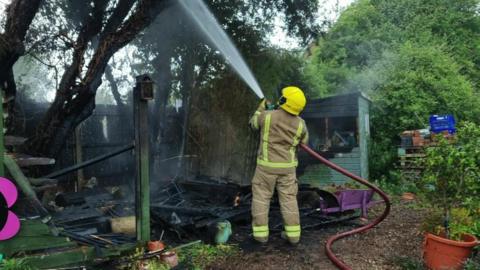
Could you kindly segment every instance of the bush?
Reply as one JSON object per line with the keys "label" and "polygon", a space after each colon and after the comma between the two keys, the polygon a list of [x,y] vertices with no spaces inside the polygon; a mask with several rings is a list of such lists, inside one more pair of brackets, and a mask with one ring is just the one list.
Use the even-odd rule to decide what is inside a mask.
{"label": "bush", "polygon": [[28,264],[26,262],[24,259],[8,259],[1,262],[0,263],[0,269],[5,270],[33,270],[37,268],[34,268]]}
{"label": "bush", "polygon": [[[480,185],[478,180],[480,175],[480,127],[475,124],[466,122],[462,124],[458,130],[455,142],[449,141],[442,136],[438,136],[438,144],[434,147],[428,148],[426,152],[425,165],[425,170],[420,185],[426,199],[433,205],[442,209],[444,222],[440,222],[438,225],[444,224],[444,231],[447,237],[458,238],[463,232],[470,232],[471,228],[475,228],[473,218],[478,211],[478,197],[480,190]],[[456,210],[452,212],[452,208],[461,208]]]}
{"label": "bush", "polygon": [[[465,208],[454,208],[450,210],[449,225],[449,238],[455,240],[460,240],[462,235],[465,233],[476,235],[474,229],[477,222],[469,210]],[[422,229],[437,235],[441,235],[445,230],[444,226],[442,226],[444,222],[444,216],[442,210],[438,209],[433,209],[425,219],[422,225]]]}
{"label": "bush", "polygon": [[214,246],[205,244],[201,244],[179,250],[178,253],[180,261],[189,269],[205,269],[211,264],[216,261],[228,258],[228,257],[236,255],[239,251],[237,247],[229,245],[218,245]]}

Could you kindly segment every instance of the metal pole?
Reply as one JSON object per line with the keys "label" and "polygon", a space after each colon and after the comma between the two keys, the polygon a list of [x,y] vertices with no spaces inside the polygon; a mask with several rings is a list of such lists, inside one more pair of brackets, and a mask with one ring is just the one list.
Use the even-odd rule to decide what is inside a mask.
{"label": "metal pole", "polygon": [[72,172],[86,167],[97,163],[112,157],[128,151],[134,148],[134,145],[129,145],[121,148],[112,152],[102,155],[86,161],[79,164],[74,165],[52,173],[42,177],[41,178],[51,179],[59,177]]}
{"label": "metal pole", "polygon": [[134,98],[134,117],[135,139],[136,178],[136,192],[135,196],[136,208],[136,228],[137,240],[141,242],[145,242],[150,240],[150,200],[149,177],[149,137],[148,112],[148,101],[153,99],[153,81],[146,75],[136,76],[136,85],[133,92]]}

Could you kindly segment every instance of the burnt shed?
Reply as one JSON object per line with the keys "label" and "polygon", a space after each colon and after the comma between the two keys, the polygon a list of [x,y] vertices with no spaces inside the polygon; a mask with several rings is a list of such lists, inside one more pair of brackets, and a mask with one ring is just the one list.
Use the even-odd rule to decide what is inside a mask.
{"label": "burnt shed", "polygon": [[[364,178],[368,178],[368,143],[370,134],[369,119],[369,107],[371,102],[361,91],[319,99],[309,100],[307,105],[302,115],[306,122],[309,132],[309,146],[331,161]],[[301,183],[310,184],[314,186],[339,185],[344,185],[349,182],[348,178],[318,162],[308,156],[304,153],[300,151],[298,174]]]}

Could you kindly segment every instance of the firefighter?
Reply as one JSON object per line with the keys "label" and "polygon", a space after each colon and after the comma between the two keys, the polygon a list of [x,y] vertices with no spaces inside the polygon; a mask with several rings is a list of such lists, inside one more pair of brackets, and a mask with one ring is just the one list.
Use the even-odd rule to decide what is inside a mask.
{"label": "firefighter", "polygon": [[299,115],[306,105],[306,99],[302,90],[298,87],[290,86],[282,89],[282,95],[278,103],[279,108],[275,110],[266,110],[266,100],[264,99],[250,120],[251,127],[255,130],[260,130],[260,143],[257,156],[257,164],[252,183],[252,226],[254,239],[259,242],[266,243],[269,235],[268,216],[271,198],[276,187],[280,203],[284,226],[282,237],[287,239],[292,244],[298,244],[301,232],[297,199],[298,185],[296,175],[296,168],[298,163],[296,154],[298,143],[308,143],[308,134],[305,122]]}

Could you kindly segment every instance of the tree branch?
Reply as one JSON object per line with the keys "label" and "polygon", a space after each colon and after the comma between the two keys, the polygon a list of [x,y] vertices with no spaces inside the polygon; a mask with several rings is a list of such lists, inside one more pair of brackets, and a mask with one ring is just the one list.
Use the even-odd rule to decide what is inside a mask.
{"label": "tree branch", "polygon": [[112,94],[117,104],[117,105],[120,109],[120,111],[123,111],[123,108],[125,104],[123,102],[120,93],[119,93],[117,84],[113,75],[112,68],[110,65],[107,65],[107,67],[105,71],[105,76],[109,83],[112,91]]}
{"label": "tree branch", "polygon": [[[102,81],[102,76],[104,73],[110,58],[120,49],[126,45],[135,38],[137,34],[150,25],[153,20],[166,6],[167,0],[140,0],[135,11],[120,27],[117,31],[109,33],[103,31],[100,35],[101,38],[89,64],[86,72],[82,79],[80,84],[76,85],[74,80],[76,75],[80,74],[78,67],[83,66],[81,63],[86,47],[85,41],[90,40],[87,38],[83,39],[79,38],[84,36],[93,38],[98,31],[97,24],[90,26],[86,25],[79,36],[78,43],[85,44],[85,47],[80,46],[76,51],[72,64],[62,80],[54,102],[37,128],[35,135],[26,142],[26,149],[29,153],[47,156],[56,156],[63,146],[68,136],[78,124],[91,115],[95,107],[95,98],[96,92]],[[117,19],[116,23],[112,22],[110,28],[121,21]],[[96,15],[91,17],[98,18]]]}
{"label": "tree branch", "polygon": [[101,42],[105,39],[107,35],[112,33],[118,30],[119,27],[122,23],[135,2],[135,0],[119,0],[119,1],[103,30],[100,38],[100,42]]}
{"label": "tree branch", "polygon": [[40,63],[44,65],[49,68],[54,69],[55,73],[55,90],[58,90],[58,83],[59,85],[58,78],[58,70],[57,66],[47,63],[39,58],[35,55],[32,53],[28,54],[34,59],[38,61]]}
{"label": "tree branch", "polygon": [[41,0],[14,0],[7,8],[7,16],[4,34],[0,34],[0,85],[2,85],[7,79],[8,74],[19,57],[23,54],[25,50],[23,42],[27,31],[40,5]]}

